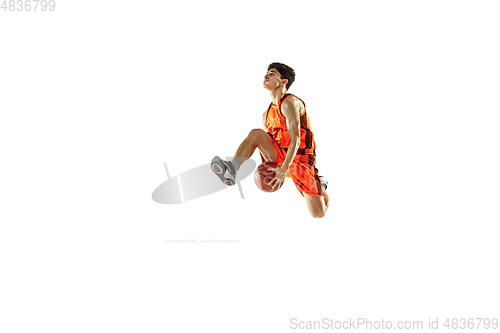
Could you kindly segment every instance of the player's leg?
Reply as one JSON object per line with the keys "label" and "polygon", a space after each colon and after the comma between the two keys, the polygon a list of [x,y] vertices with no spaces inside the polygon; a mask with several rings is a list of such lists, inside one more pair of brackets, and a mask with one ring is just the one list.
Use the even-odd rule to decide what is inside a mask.
{"label": "player's leg", "polygon": [[292,163],[291,170],[292,178],[299,192],[301,192],[305,199],[310,213],[314,218],[320,218],[324,216],[329,206],[329,198],[327,192],[326,194],[327,183],[324,177],[319,177],[317,168],[315,166],[315,156],[300,156],[296,162]]}
{"label": "player's leg", "polygon": [[226,161],[217,156],[212,159],[211,167],[215,174],[227,185],[235,185],[236,174],[242,163],[252,156],[256,148],[259,148],[259,150],[266,161],[276,161],[278,154],[274,146],[274,141],[267,133],[260,129],[253,129],[248,135],[244,141],[240,145],[232,161]]}
{"label": "player's leg", "polygon": [[260,129],[253,129],[248,135],[242,143],[241,143],[234,156],[234,158],[240,165],[246,160],[252,156],[257,147],[266,161],[275,161],[277,158],[277,154],[276,150],[274,146],[273,140],[264,130]]}
{"label": "player's leg", "polygon": [[325,198],[321,197],[316,197],[303,192],[302,192],[306,201],[310,214],[315,218],[323,218],[326,212],[329,204],[329,199],[327,194],[326,191],[323,191],[323,195],[325,195]]}

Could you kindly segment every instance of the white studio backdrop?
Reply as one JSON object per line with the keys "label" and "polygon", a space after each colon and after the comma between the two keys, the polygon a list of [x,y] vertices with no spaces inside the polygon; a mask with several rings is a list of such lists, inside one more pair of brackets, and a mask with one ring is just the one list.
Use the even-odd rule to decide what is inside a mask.
{"label": "white studio backdrop", "polygon": [[[53,12],[0,11],[1,60],[0,137],[2,141],[0,263],[2,268],[1,327],[4,332],[25,332],[51,328],[51,332],[221,332],[291,332],[290,319],[306,320],[365,318],[376,320],[417,320],[486,317],[498,316],[498,285],[499,159],[499,4],[494,1],[357,1],[263,2],[57,1]],[[261,116],[272,100],[262,84],[269,63],[282,62],[294,68],[297,76],[289,92],[305,100],[317,142],[317,168],[329,182],[330,207],[324,219],[313,219],[290,178],[279,191],[269,195],[258,190],[251,176],[241,182],[245,200],[236,186],[180,205],[161,205],[151,199],[152,190],[166,180],[165,161],[172,176],[210,162],[213,156],[232,156],[250,130],[261,127]],[[251,157],[260,164],[258,152]]]}

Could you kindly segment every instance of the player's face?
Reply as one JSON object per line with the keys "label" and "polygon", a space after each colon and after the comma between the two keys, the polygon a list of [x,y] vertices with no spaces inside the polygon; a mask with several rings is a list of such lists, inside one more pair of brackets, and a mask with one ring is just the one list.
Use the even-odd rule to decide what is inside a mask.
{"label": "player's face", "polygon": [[274,90],[284,83],[284,80],[281,79],[281,76],[279,72],[275,69],[271,68],[267,73],[264,78],[263,87],[269,90]]}

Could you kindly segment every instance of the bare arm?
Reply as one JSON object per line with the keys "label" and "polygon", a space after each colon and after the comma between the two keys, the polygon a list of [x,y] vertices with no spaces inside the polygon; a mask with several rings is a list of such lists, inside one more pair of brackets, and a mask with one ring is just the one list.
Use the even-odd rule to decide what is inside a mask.
{"label": "bare arm", "polygon": [[288,131],[290,139],[290,144],[288,148],[286,157],[282,167],[288,170],[292,162],[296,155],[300,145],[300,101],[295,101],[289,98],[282,105],[282,113],[286,118]]}
{"label": "bare arm", "polygon": [[282,112],[286,119],[289,136],[291,141],[287,151],[286,157],[281,167],[277,168],[269,168],[267,169],[275,171],[275,177],[269,182],[274,188],[282,183],[283,183],[289,168],[296,155],[300,145],[300,101],[295,101],[291,98],[286,100],[282,105]]}

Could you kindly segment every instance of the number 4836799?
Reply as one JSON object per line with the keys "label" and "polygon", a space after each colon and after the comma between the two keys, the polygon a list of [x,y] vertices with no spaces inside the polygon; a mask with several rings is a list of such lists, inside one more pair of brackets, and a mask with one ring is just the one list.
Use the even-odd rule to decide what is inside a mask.
{"label": "number 4836799", "polygon": [[54,0],[3,0],[2,5],[1,3],[0,9],[6,11],[54,11],[56,5]]}

